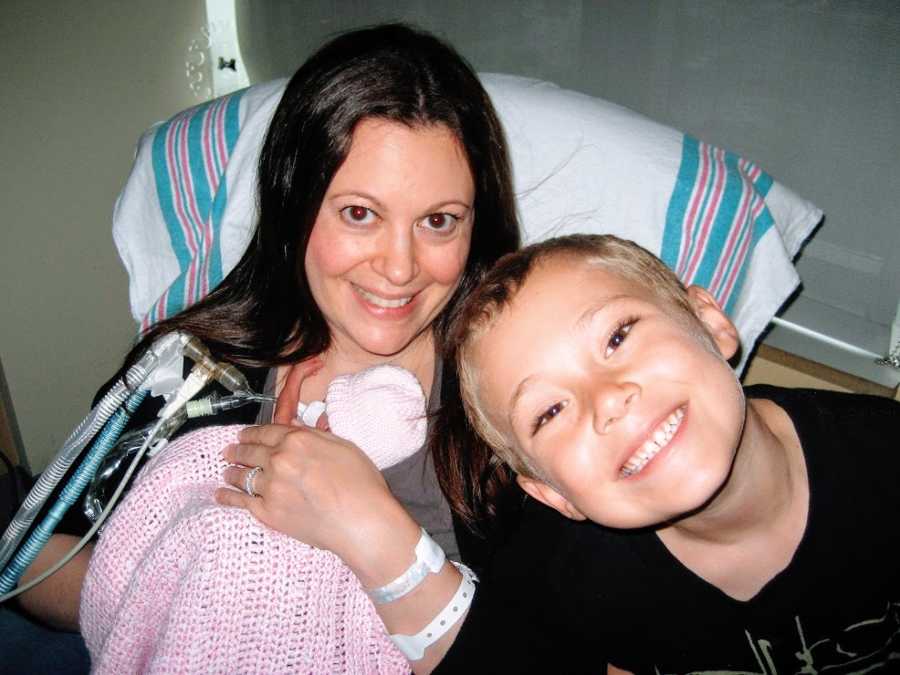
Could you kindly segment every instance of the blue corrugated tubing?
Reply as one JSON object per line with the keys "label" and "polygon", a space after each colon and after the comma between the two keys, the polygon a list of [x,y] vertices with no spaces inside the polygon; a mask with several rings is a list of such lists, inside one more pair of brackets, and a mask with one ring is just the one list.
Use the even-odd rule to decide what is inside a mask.
{"label": "blue corrugated tubing", "polygon": [[56,527],[71,505],[75,503],[95,474],[101,462],[118,441],[124,428],[131,416],[147,395],[148,390],[140,390],[130,396],[123,407],[119,408],[99,433],[87,455],[61,492],[60,496],[42,521],[37,526],[0,576],[0,596],[14,589],[21,576],[32,563],[49,539]]}

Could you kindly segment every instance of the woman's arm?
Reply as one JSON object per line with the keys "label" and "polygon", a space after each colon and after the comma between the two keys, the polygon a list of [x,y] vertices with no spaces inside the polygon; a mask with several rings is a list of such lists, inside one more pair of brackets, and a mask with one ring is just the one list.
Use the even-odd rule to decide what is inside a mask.
{"label": "woman's arm", "polygon": [[[241,432],[239,444],[226,448],[225,460],[236,464],[263,467],[254,482],[255,497],[231,489],[220,489],[215,496],[220,503],[247,509],[264,524],[313,546],[332,551],[344,561],[366,588],[377,588],[400,576],[415,559],[414,549],[421,533],[420,527],[393,496],[373,463],[353,444],[316,429],[281,425],[248,428]],[[461,583],[461,575],[451,563],[445,563],[438,573],[428,575],[416,589],[396,601],[375,606],[390,633],[415,634],[430,622],[450,600]],[[457,621],[450,631],[426,650],[424,658],[413,663],[416,674],[430,673],[452,643],[462,621]],[[234,467],[226,470],[225,481],[236,487],[242,488],[247,469]]]}
{"label": "woman's arm", "polygon": [[[20,595],[19,602],[24,610],[37,619],[60,630],[79,631],[79,613],[81,590],[93,549],[93,544],[88,544],[71,560],[58,571],[33,588]],[[54,534],[22,577],[20,585],[28,582],[52,566],[77,544],[79,537],[62,534]]]}

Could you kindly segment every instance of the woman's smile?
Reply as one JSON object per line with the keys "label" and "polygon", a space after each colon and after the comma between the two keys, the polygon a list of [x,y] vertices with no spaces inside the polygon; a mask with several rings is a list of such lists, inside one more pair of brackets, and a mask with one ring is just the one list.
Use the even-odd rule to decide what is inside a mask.
{"label": "woman's smile", "polygon": [[352,283],[353,288],[361,297],[366,304],[374,306],[376,309],[387,310],[395,310],[402,309],[409,305],[415,296],[411,294],[405,296],[395,297],[385,297],[369,291]]}
{"label": "woman's smile", "polygon": [[474,184],[466,155],[453,133],[444,126],[412,127],[384,120],[366,119],[354,131],[348,156],[336,173],[324,197],[306,251],[305,268],[310,290],[328,325],[334,347],[362,362],[391,356],[399,366],[419,348],[432,349],[430,326],[457,288],[467,260],[473,222]]}

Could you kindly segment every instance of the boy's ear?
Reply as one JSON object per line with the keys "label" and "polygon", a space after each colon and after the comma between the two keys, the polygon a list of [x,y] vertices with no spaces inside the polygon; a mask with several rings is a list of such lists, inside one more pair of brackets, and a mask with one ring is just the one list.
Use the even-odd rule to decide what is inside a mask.
{"label": "boy's ear", "polygon": [[556,510],[564,516],[573,520],[585,520],[586,518],[574,505],[553,488],[546,483],[540,480],[520,475],[517,475],[516,479],[521,488],[530,496],[540,502]]}
{"label": "boy's ear", "polygon": [[711,335],[720,352],[726,360],[731,358],[737,351],[740,345],[740,337],[737,329],[712,295],[705,289],[696,285],[692,285],[687,288],[688,300],[695,314]]}

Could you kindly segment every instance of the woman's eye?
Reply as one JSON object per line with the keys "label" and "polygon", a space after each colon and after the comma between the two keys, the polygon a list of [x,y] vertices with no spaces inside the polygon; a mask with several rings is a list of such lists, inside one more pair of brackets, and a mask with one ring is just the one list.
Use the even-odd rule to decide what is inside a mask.
{"label": "woman's eye", "polygon": [[631,330],[637,321],[637,319],[628,319],[628,320],[619,324],[610,335],[607,346],[606,353],[607,357],[611,355],[614,351],[624,343]]}
{"label": "woman's eye", "polygon": [[427,216],[423,222],[426,227],[440,233],[447,233],[452,232],[459,218],[451,213],[435,213]]}
{"label": "woman's eye", "polygon": [[366,207],[356,205],[352,205],[341,209],[340,213],[343,219],[347,222],[354,225],[365,225],[370,224],[375,221],[376,216],[375,212]]}
{"label": "woman's eye", "polygon": [[532,436],[534,436],[540,429],[559,415],[566,406],[565,400],[554,404],[542,413],[535,419],[532,429]]}

